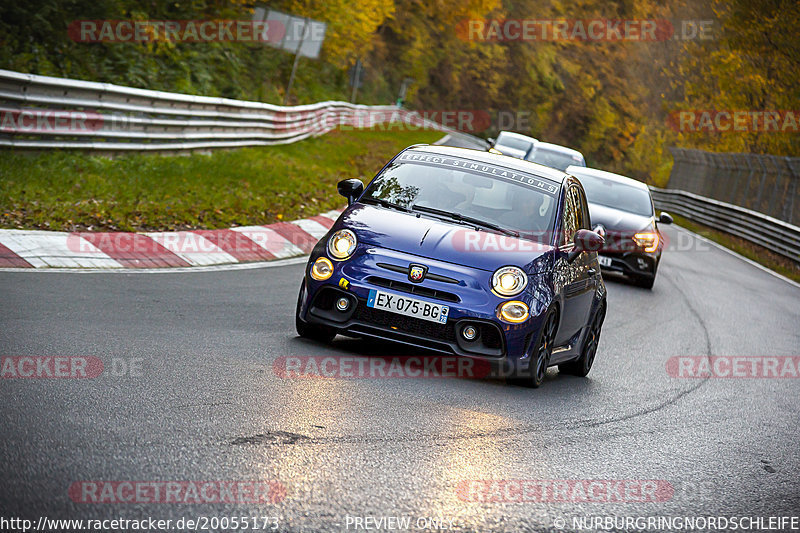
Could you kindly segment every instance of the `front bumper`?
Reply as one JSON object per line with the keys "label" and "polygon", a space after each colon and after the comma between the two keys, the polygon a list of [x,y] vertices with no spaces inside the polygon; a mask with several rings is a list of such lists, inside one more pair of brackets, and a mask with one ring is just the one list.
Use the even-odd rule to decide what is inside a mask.
{"label": "front bumper", "polygon": [[[300,296],[299,318],[305,322],[333,327],[341,334],[363,337],[376,337],[446,353],[489,360],[526,360],[532,340],[539,331],[546,306],[533,299],[527,291],[513,298],[500,298],[489,289],[493,273],[389,250],[371,248],[356,252],[350,260],[334,263],[334,273],[327,281],[314,281],[307,273],[319,254],[313,254],[306,269],[305,293]],[[373,289],[450,307],[447,323],[443,324],[368,307],[367,300],[369,293]],[[497,306],[510,299],[522,300],[530,307],[530,318],[521,324],[508,324],[496,317]],[[411,283],[402,268],[412,263],[428,266],[427,278],[421,283]],[[475,326],[480,333],[475,341],[467,342],[460,333],[467,324]],[[346,313],[336,309],[334,302],[340,297],[347,297],[351,301]]]}
{"label": "front bumper", "polygon": [[606,272],[612,272],[629,276],[633,276],[641,278],[651,278],[655,277],[660,257],[660,252],[649,253],[640,251],[616,252],[606,252],[602,251],[598,253],[598,260],[602,261],[601,257],[610,262],[610,265],[600,265],[602,270]]}

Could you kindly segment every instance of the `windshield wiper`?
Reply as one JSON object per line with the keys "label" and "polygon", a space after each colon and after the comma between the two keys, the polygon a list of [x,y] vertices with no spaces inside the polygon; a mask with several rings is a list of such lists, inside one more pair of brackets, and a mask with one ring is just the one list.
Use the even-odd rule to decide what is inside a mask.
{"label": "windshield wiper", "polygon": [[399,210],[405,212],[410,212],[409,208],[393,203],[381,198],[375,197],[362,197],[359,201],[363,203],[373,203],[389,208]]}
{"label": "windshield wiper", "polygon": [[482,227],[493,230],[516,237],[520,236],[519,232],[505,228],[491,222],[472,217],[458,213],[421,205],[414,205],[411,209],[415,211],[419,211],[447,217],[473,225]]}

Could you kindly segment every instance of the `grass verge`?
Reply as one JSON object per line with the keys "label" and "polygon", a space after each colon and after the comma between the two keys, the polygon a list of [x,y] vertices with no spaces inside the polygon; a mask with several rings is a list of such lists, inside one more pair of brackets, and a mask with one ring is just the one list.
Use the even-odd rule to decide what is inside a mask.
{"label": "grass verge", "polygon": [[692,221],[684,217],[672,214],[676,223],[681,226],[738,253],[743,256],[756,262],[796,282],[800,282],[800,265],[783,256],[743,239]]}
{"label": "grass verge", "polygon": [[310,216],[342,206],[345,200],[336,193],[336,184],[340,179],[358,177],[367,182],[398,150],[415,143],[431,143],[444,135],[435,131],[396,131],[389,126],[385,129],[338,131],[290,145],[248,148],[184,156],[166,156],[155,154],[139,154],[115,158],[61,151],[29,155],[0,151],[0,227],[7,228],[73,231],[146,231],[225,228],[239,225],[264,224]]}

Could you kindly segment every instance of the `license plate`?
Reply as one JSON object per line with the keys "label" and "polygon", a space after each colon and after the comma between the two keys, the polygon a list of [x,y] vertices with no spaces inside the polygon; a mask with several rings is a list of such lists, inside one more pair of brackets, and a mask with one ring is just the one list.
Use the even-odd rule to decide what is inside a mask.
{"label": "license plate", "polygon": [[609,267],[613,264],[611,258],[604,256],[598,255],[598,261],[601,267]]}
{"label": "license plate", "polygon": [[416,299],[371,289],[367,301],[367,307],[389,311],[394,313],[426,320],[443,324],[447,322],[449,311],[449,306],[433,304]]}

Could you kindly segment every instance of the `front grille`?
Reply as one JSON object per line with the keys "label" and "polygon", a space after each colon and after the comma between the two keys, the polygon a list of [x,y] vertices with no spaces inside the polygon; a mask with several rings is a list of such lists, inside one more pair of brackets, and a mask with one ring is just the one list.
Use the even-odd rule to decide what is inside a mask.
{"label": "front grille", "polygon": [[371,324],[388,328],[395,328],[399,331],[423,337],[437,339],[449,342],[454,342],[455,338],[455,329],[452,323],[444,324],[440,324],[425,320],[367,307],[365,301],[360,301],[353,318]]}
{"label": "front grille", "polygon": [[398,281],[376,276],[369,276],[365,281],[378,286],[393,289],[398,291],[445,301],[456,303],[461,301],[459,296],[453,293],[439,290],[419,285]]}
{"label": "front grille", "polygon": [[[411,266],[406,267],[387,263],[377,263],[377,266],[389,270],[408,275]],[[456,279],[441,275],[427,272],[425,278],[430,280],[443,282],[446,283],[457,284],[460,282]]]}

